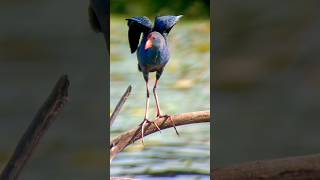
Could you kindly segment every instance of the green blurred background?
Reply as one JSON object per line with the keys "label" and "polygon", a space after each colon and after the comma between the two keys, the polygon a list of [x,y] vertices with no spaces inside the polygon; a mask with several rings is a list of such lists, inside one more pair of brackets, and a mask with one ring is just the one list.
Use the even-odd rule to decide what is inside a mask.
{"label": "green blurred background", "polygon": [[125,0],[111,0],[110,3],[111,7],[110,8],[112,15],[140,16],[152,16],[168,14],[182,14],[190,19],[199,19],[210,18],[210,10],[209,6],[210,0],[173,0],[175,1],[169,0],[141,0],[137,1]]}
{"label": "green blurred background", "polygon": [[[209,110],[210,104],[210,22],[208,1],[178,1],[151,1],[118,1],[114,0],[110,2],[111,8],[110,60],[110,86],[110,110],[111,113],[122,94],[130,83],[133,87],[132,93],[111,129],[111,139],[120,133],[138,125],[143,121],[146,95],[145,83],[142,74],[138,71],[136,54],[131,54],[127,38],[128,28],[125,19],[134,16],[148,16],[152,22],[156,15],[184,15],[171,31],[168,38],[171,52],[171,58],[164,71],[158,86],[158,94],[162,113],[173,114],[204,110]],[[156,133],[145,138],[145,147],[139,141],[129,147],[115,158],[111,165],[111,176],[127,176],[144,179],[209,179],[210,163],[210,130],[209,123],[203,123],[178,127],[181,137],[177,136],[173,129],[163,130],[162,134]],[[152,95],[150,102],[150,119],[155,118],[155,103]],[[155,79],[155,74],[151,72],[149,85],[152,89]]]}
{"label": "green blurred background", "polygon": [[215,63],[212,71],[214,75],[213,83],[214,97],[214,110],[216,122],[213,142],[214,168],[246,161],[276,158],[316,153],[320,153],[320,133],[319,129],[320,123],[319,119],[320,105],[320,38],[319,1],[289,1],[263,0],[259,1],[245,0],[240,1],[234,0],[225,1],[215,0],[213,5],[214,9]]}
{"label": "green blurred background", "polygon": [[1,1],[0,6],[0,102],[0,169],[2,169],[8,160],[21,136],[28,126],[39,108],[48,96],[55,83],[62,74],[68,74],[71,82],[69,92],[70,99],[63,111],[49,129],[33,154],[29,162],[23,171],[20,178],[25,180],[44,179],[50,180],[63,179],[106,179],[107,154],[106,149],[106,135],[105,122],[107,104],[106,100],[107,94],[106,62],[105,43],[102,35],[94,33],[90,28],[88,20],[88,1],[79,1],[75,0],[63,1],[48,0],[42,1],[34,0],[32,1]]}

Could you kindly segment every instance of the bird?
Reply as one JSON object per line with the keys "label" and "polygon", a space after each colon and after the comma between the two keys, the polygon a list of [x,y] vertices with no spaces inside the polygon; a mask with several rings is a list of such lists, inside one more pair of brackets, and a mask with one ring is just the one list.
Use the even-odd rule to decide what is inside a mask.
{"label": "bird", "polygon": [[[155,122],[148,119],[149,107],[149,99],[150,93],[148,83],[149,77],[149,73],[156,72],[156,80],[153,88],[153,92],[156,104],[156,118],[161,118],[163,117],[170,120],[173,124],[176,134],[179,135],[171,116],[167,115],[162,115],[160,107],[159,100],[156,90],[158,85],[159,80],[164,70],[164,69],[170,58],[170,55],[168,43],[168,35],[171,30],[176,23],[180,20],[183,15],[174,16],[172,15],[168,15],[164,16],[159,16],[155,17],[154,27],[151,21],[145,16],[138,16],[126,19],[128,27],[128,38],[130,49],[132,54],[136,52],[137,56],[138,64],[138,69],[143,75],[146,85],[146,102],[144,119],[141,124],[142,142],[144,145],[144,130],[146,123],[153,123],[160,132],[161,132],[160,128]],[[142,33],[142,39],[140,39]]]}
{"label": "bird", "polygon": [[107,47],[107,52],[109,52],[109,42],[110,36],[109,38],[110,30],[109,28],[110,22],[109,18],[106,17],[109,16],[109,0],[90,0],[89,7],[88,6],[89,22],[91,27],[93,31],[103,33],[105,41],[105,43]]}

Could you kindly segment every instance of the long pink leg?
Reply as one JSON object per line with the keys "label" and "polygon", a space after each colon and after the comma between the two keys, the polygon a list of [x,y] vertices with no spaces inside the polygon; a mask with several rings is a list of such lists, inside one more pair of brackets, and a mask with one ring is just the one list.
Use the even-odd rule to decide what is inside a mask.
{"label": "long pink leg", "polygon": [[156,91],[159,79],[157,78],[155,82],[154,88],[153,89],[153,93],[155,98],[157,111],[157,118],[160,118],[165,117],[165,118],[170,120],[172,123],[174,128],[177,135],[179,135],[178,131],[177,130],[174,122],[171,117],[172,116],[166,115],[161,115],[161,111],[158,98]]}
{"label": "long pink leg", "polygon": [[145,112],[144,119],[142,123],[141,130],[142,143],[144,144],[144,129],[147,122],[150,122],[154,124],[159,131],[160,131],[160,129],[156,123],[154,122],[152,122],[148,120],[149,108],[149,100],[150,102],[149,93],[150,95],[148,84],[148,80],[146,80],[146,82],[147,96],[146,103]]}
{"label": "long pink leg", "polygon": [[154,89],[153,87],[153,92],[155,99],[157,111],[157,117],[161,115],[161,111],[158,98],[156,91],[156,90],[158,83],[159,80],[157,79],[155,82]]}

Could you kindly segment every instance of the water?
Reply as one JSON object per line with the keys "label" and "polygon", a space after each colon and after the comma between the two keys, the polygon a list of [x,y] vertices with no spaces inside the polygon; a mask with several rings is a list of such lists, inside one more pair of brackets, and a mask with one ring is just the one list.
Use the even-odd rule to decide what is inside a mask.
{"label": "water", "polygon": [[[172,129],[163,130],[162,134],[158,133],[145,137],[145,146],[139,141],[127,148],[114,159],[111,165],[111,176],[122,176],[139,178],[144,179],[209,179],[210,130],[208,122],[201,124],[189,125],[177,127],[181,135],[179,138]],[[184,17],[172,30],[169,36],[169,40],[171,52],[171,58],[159,82],[158,89],[158,94],[162,113],[173,114],[196,111],[209,110],[210,106],[210,72],[209,68],[210,62],[210,29],[209,20],[197,21],[189,21],[188,17]],[[110,109],[111,113],[119,99],[129,85],[133,86],[132,93],[111,129],[111,139],[122,132],[136,126],[143,120],[146,94],[145,84],[142,74],[138,72],[136,54],[130,54],[129,46],[127,36],[127,27],[125,17],[112,17],[111,22],[111,63],[110,67],[111,71]],[[150,98],[150,118],[155,117],[155,103],[153,98]],[[155,75],[153,72],[150,76],[150,82],[149,87],[152,88],[155,80]]]}

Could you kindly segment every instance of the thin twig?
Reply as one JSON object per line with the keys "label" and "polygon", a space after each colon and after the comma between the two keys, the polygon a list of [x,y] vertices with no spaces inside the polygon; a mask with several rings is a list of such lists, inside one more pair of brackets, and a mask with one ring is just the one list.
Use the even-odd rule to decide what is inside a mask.
{"label": "thin twig", "polygon": [[129,85],[127,89],[119,101],[115,108],[115,109],[112,114],[110,118],[110,127],[111,127],[113,123],[120,111],[123,105],[128,98],[130,94],[132,89],[131,85]]}
{"label": "thin twig", "polygon": [[24,134],[20,140],[13,154],[5,167],[1,173],[0,180],[16,180],[29,159],[40,140],[43,136],[55,118],[64,106],[67,100],[68,96],[68,92],[69,82],[67,76],[63,75],[58,81],[55,86],[50,95],[45,102],[38,111],[33,120]]}
{"label": "thin twig", "polygon": [[214,169],[211,175],[216,180],[229,180],[262,179],[290,180],[295,179],[295,180],[316,179],[320,179],[320,154],[313,155],[308,155],[304,156],[292,157],[280,159],[267,160],[250,162],[242,163],[221,168]]}
{"label": "thin twig", "polygon": [[[141,137],[141,126],[139,126],[135,128],[123,133],[114,139],[110,144],[110,163],[114,157],[126,147],[130,144],[131,144],[140,139]],[[172,120],[175,122],[175,126],[179,126],[189,124],[208,122],[210,122],[210,111],[199,111],[197,112],[191,112],[172,116]],[[171,121],[166,118],[160,118],[153,121],[161,128],[159,129],[164,129],[173,127],[173,125]],[[159,131],[153,123],[148,123],[145,127],[144,137],[145,136],[154,133]]]}

